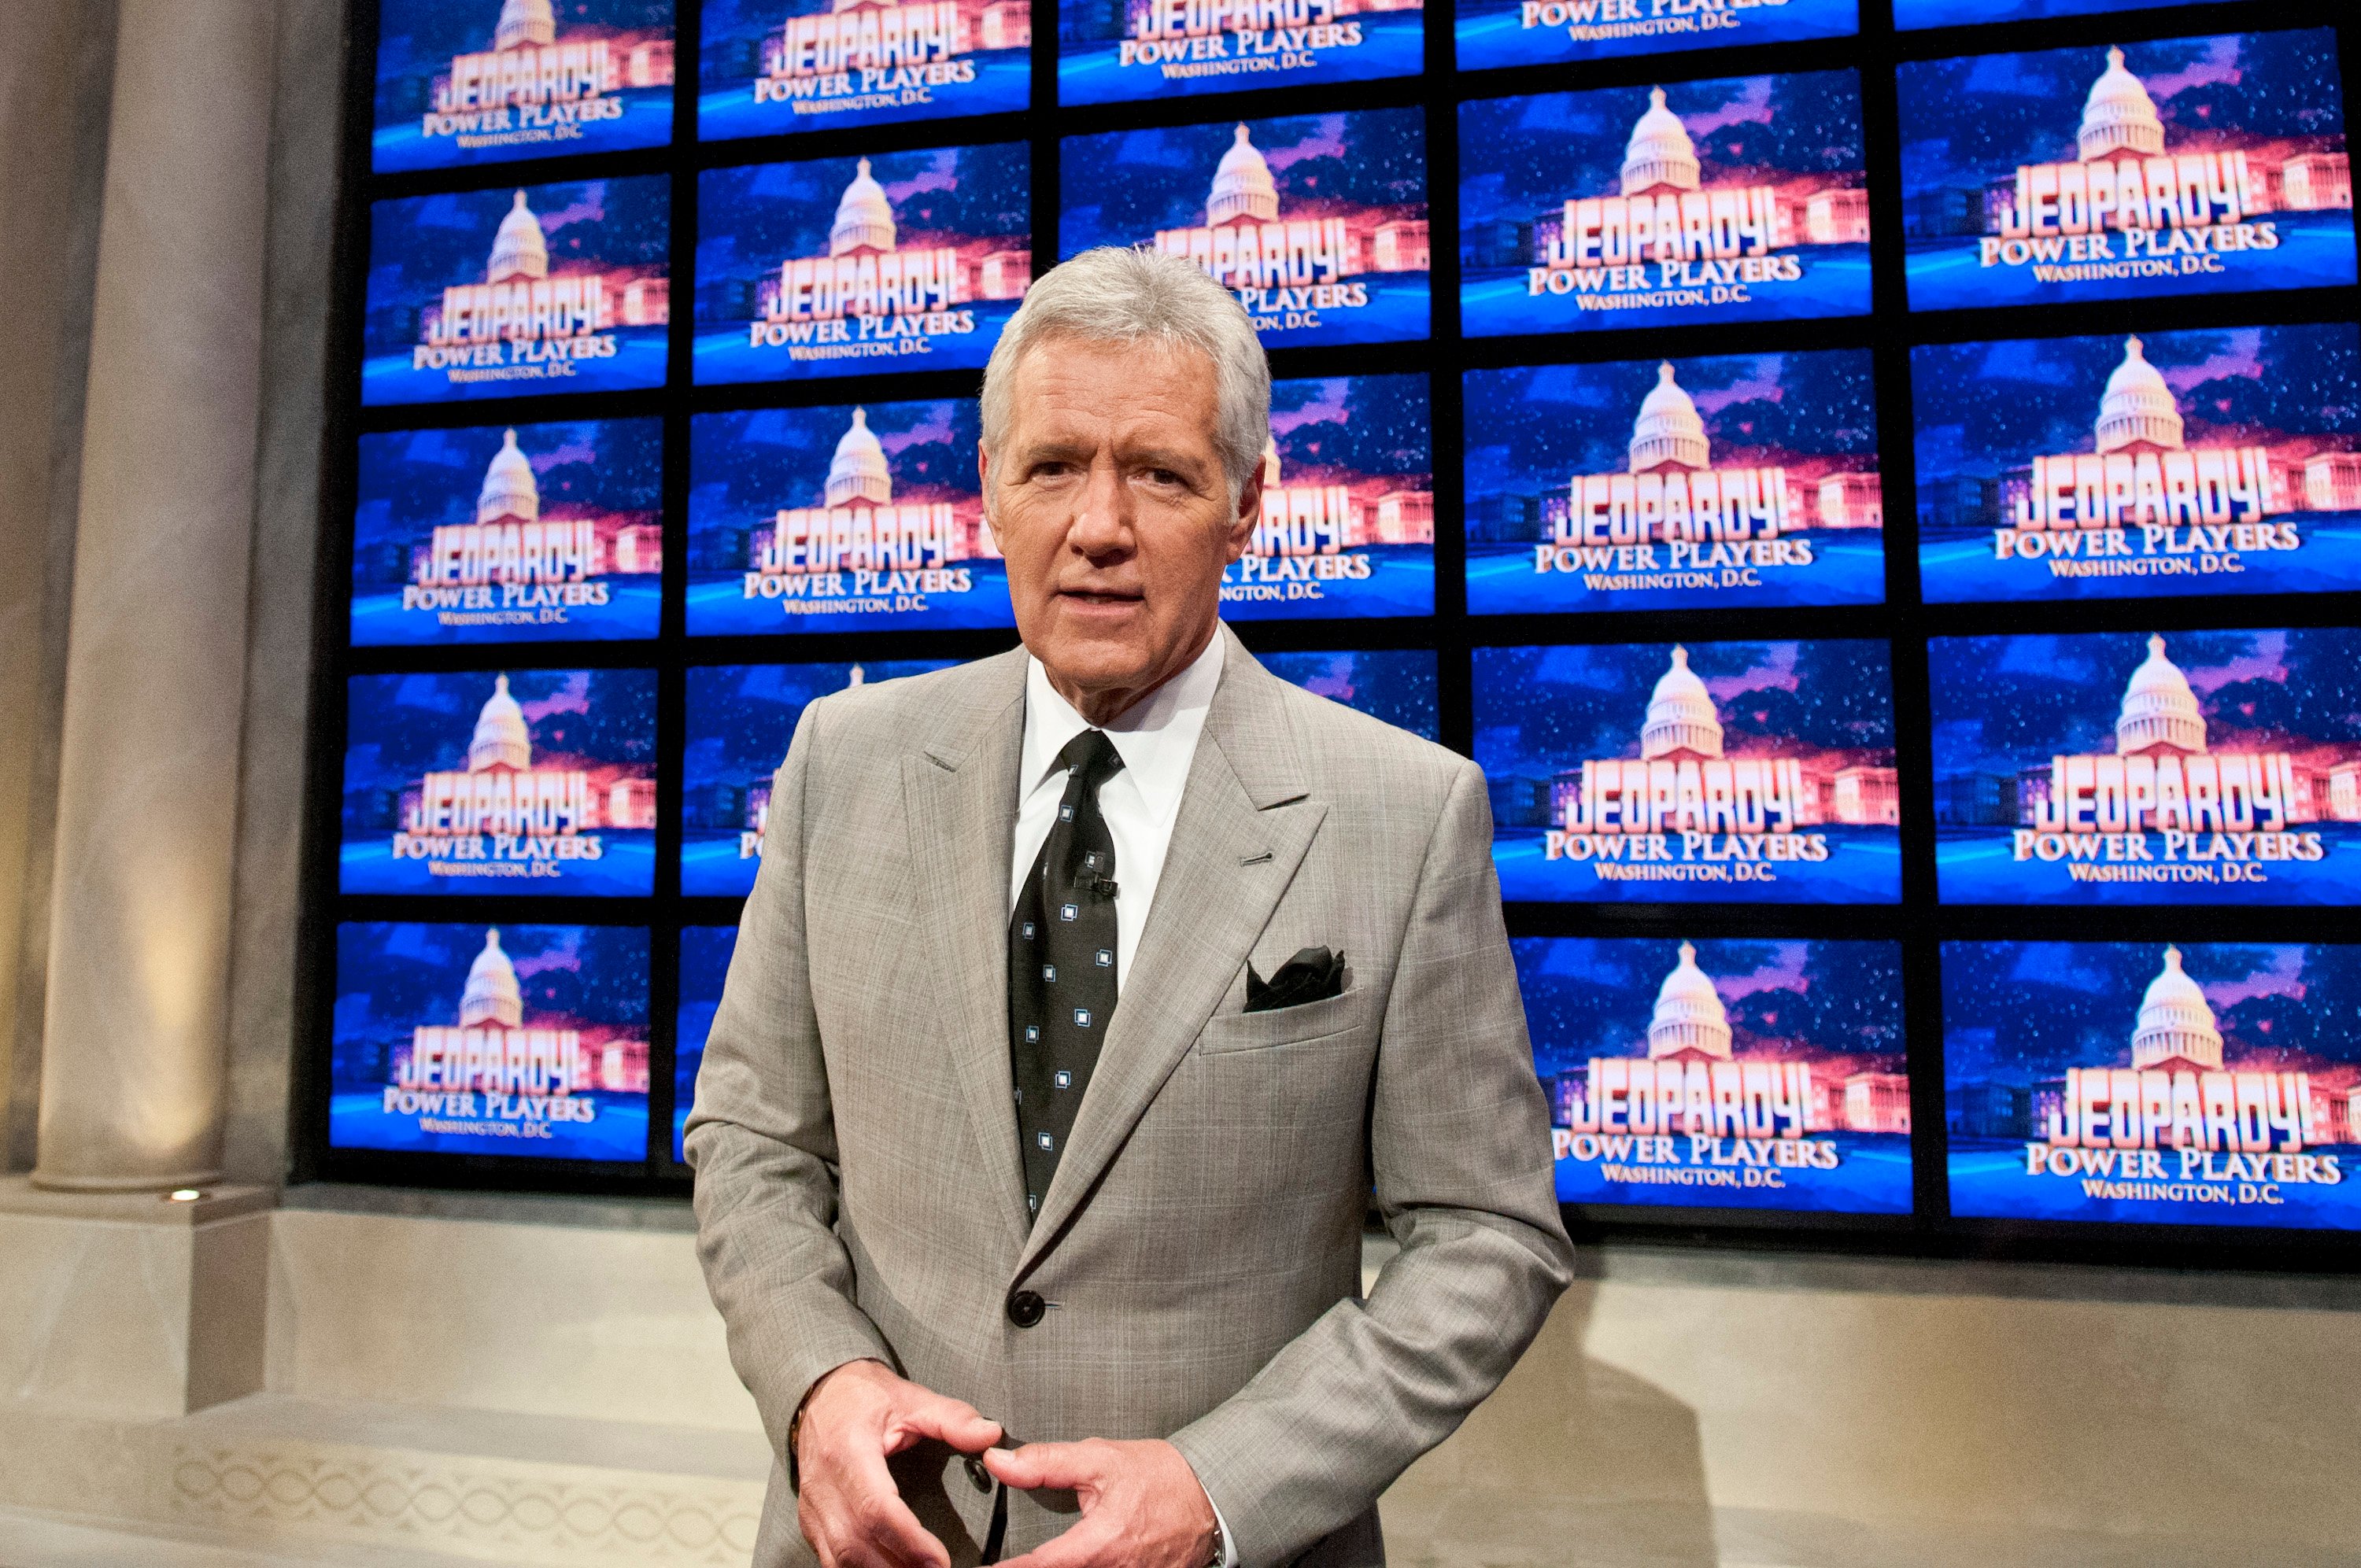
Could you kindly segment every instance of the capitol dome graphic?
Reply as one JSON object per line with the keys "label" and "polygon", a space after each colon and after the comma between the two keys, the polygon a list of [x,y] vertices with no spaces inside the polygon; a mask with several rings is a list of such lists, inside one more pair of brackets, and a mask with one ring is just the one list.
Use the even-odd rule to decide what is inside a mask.
{"label": "capitol dome graphic", "polygon": [[1629,446],[1630,472],[1639,474],[1672,468],[1704,469],[1710,466],[1709,447],[1703,422],[1690,396],[1676,382],[1673,365],[1661,363],[1658,381],[1642,402]]}
{"label": "capitol dome graphic", "polygon": [[1694,945],[1685,941],[1680,944],[1678,963],[1662,982],[1648,1031],[1648,1058],[1731,1060],[1732,1035],[1725,1006],[1708,978],[1696,966]]}
{"label": "capitol dome graphic", "polygon": [[1236,125],[1234,142],[1218,163],[1206,207],[1208,227],[1235,220],[1275,221],[1279,214],[1279,199],[1274,179],[1263,156],[1252,144],[1246,125]]}
{"label": "capitol dome graphic", "polygon": [[855,408],[851,423],[835,448],[825,485],[825,504],[831,509],[858,501],[882,505],[892,501],[892,480],[887,459],[877,436],[867,427],[864,409]]}
{"label": "capitol dome graphic", "polygon": [[551,0],[503,0],[495,32],[495,49],[500,50],[530,46],[553,44],[555,39],[555,25]]}
{"label": "capitol dome graphic", "polygon": [[880,183],[872,176],[870,160],[859,159],[855,176],[846,188],[837,208],[829,236],[829,256],[835,257],[864,249],[882,252],[892,252],[896,247],[896,225],[892,207]]}
{"label": "capitol dome graphic", "polygon": [[2166,656],[2164,638],[2150,636],[2147,657],[2134,673],[2126,687],[2116,726],[2117,753],[2127,756],[2165,750],[2181,753],[2203,753],[2206,750],[2206,724],[2196,697],[2183,672]]}
{"label": "capitol dome graphic", "polygon": [[2220,1071],[2224,1065],[2224,1041],[2212,1009],[2198,984],[2183,970],[2178,947],[2167,946],[2164,969],[2149,982],[2140,1007],[2131,1048],[2134,1069],[2181,1066],[2202,1071]]}
{"label": "capitol dome graphic", "polygon": [[480,711],[468,751],[468,772],[473,773],[498,766],[522,771],[531,768],[531,735],[520,706],[510,693],[507,675],[503,673],[497,677],[495,691]]}
{"label": "capitol dome graphic", "polygon": [[545,236],[536,215],[530,209],[524,190],[515,192],[513,205],[498,227],[487,270],[487,281],[496,283],[513,278],[546,279],[550,264]]}
{"label": "capitol dome graphic", "polygon": [[2107,380],[2096,425],[2096,450],[2100,455],[2143,446],[2152,450],[2180,450],[2184,445],[2184,422],[2173,395],[2158,371],[2144,358],[2141,339],[2128,335],[2124,358]]}
{"label": "capitol dome graphic", "polygon": [[1620,173],[1620,194],[1630,196],[1665,189],[1676,192],[1695,192],[1701,188],[1701,170],[1693,141],[1678,116],[1668,109],[1664,91],[1660,87],[1651,89],[1651,106],[1636,122],[1630,137]]}
{"label": "capitol dome graphic", "polygon": [[500,947],[498,927],[486,930],[485,944],[471,964],[463,992],[460,1013],[460,1026],[468,1027],[489,1023],[512,1028],[522,1026],[522,989],[512,963]]}
{"label": "capitol dome graphic", "polygon": [[1684,753],[1701,759],[1718,759],[1723,755],[1723,733],[1712,697],[1700,679],[1689,669],[1685,647],[1674,647],[1670,667],[1653,687],[1642,734],[1642,760],[1675,757]]}
{"label": "capitol dome graphic", "polygon": [[540,506],[537,480],[530,463],[518,445],[516,430],[507,429],[502,445],[489,466],[478,496],[475,520],[480,526],[509,517],[528,522],[539,521]]}
{"label": "capitol dome graphic", "polygon": [[2078,136],[2081,160],[2088,161],[2103,159],[2122,150],[2147,156],[2163,153],[2165,138],[2160,116],[2143,82],[2125,67],[2123,50],[2110,46],[2107,69],[2092,83]]}

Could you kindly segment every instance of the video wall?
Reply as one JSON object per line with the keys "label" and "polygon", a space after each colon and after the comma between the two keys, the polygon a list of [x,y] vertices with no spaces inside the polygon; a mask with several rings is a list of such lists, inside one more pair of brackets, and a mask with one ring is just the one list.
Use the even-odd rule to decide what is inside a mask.
{"label": "video wall", "polygon": [[341,1179],[677,1192],[683,1123],[765,838],[771,778],[807,704],[1013,646],[1011,595],[976,473],[981,367],[1037,276],[1085,247],[1137,245],[1185,258],[1235,292],[1273,359],[1264,516],[1221,588],[1225,619],[1278,674],[1476,758],[1488,777],[1498,871],[1568,1217],[1590,1228],[1881,1233],[1923,1243],[2332,1245],[2361,1113],[2361,296],[2345,118],[2351,32],[2325,0],[2186,9],[2099,0],[394,0],[357,17],[372,89],[353,113],[326,562],[328,687],[310,854],[315,933],[305,1169]]}

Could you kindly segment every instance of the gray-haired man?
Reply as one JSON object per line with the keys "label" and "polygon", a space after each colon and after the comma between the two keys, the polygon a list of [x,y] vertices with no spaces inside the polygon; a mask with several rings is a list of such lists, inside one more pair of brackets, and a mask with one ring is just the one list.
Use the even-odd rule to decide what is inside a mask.
{"label": "gray-haired man", "polygon": [[[1268,675],[1218,621],[1220,575],[1252,538],[1268,423],[1268,370],[1248,320],[1231,296],[1177,258],[1098,249],[1036,283],[986,369],[980,468],[1025,647],[951,671],[840,693],[807,707],[774,784],[764,860],[707,1050],[687,1135],[705,1268],[734,1357],[780,1452],[755,1562],[849,1568],[1005,1561],[1028,1568],[1382,1563],[1374,1499],[1503,1377],[1570,1277],[1545,1126],[1499,910],[1482,775],[1467,762]],[[1371,1190],[1401,1249],[1361,1296],[1358,1238]]]}

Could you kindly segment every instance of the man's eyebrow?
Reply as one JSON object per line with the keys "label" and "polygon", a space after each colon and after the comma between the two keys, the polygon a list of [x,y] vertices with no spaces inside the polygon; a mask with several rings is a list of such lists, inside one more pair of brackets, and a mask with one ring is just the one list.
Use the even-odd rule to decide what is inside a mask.
{"label": "man's eyebrow", "polygon": [[1178,473],[1193,475],[1202,472],[1207,461],[1203,455],[1192,455],[1181,450],[1155,446],[1125,449],[1123,455],[1127,463],[1135,466],[1168,469]]}
{"label": "man's eyebrow", "polygon": [[1018,454],[1019,461],[1027,465],[1047,460],[1074,460],[1087,458],[1091,448],[1087,443],[1056,438],[1039,438],[1021,445]]}

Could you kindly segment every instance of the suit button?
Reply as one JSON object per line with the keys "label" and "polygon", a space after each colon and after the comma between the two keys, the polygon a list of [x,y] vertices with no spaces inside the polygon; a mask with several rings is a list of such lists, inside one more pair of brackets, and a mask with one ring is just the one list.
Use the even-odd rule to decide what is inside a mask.
{"label": "suit button", "polygon": [[968,1477],[979,1492],[989,1492],[994,1485],[992,1476],[981,1460],[973,1456],[967,1456],[962,1463]]}
{"label": "suit button", "polygon": [[1010,1321],[1020,1328],[1028,1328],[1038,1325],[1045,1315],[1046,1304],[1040,1294],[1029,1289],[1019,1289],[1011,1293],[1006,1300],[1005,1310]]}

